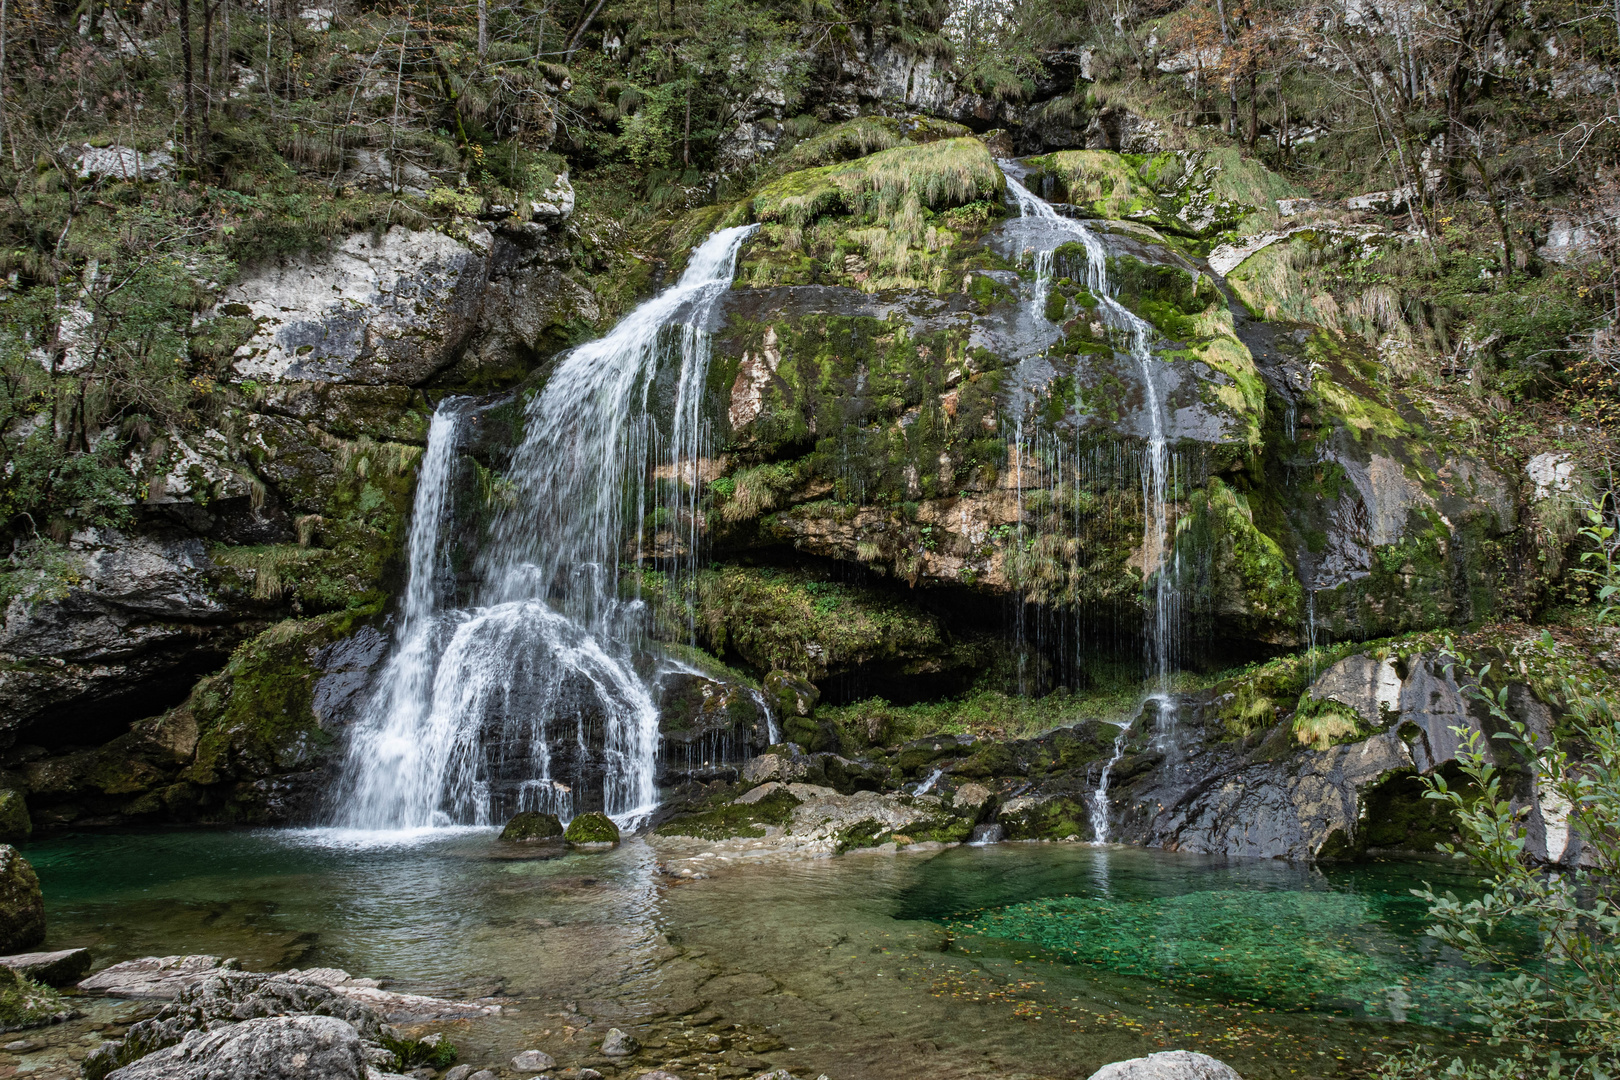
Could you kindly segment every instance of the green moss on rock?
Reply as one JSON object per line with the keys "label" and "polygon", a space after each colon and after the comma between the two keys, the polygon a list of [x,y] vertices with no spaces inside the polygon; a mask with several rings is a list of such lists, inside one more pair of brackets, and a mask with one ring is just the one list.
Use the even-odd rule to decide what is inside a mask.
{"label": "green moss on rock", "polygon": [[569,845],[617,844],[620,840],[620,832],[618,827],[606,814],[594,811],[581,814],[571,820],[563,836]]}
{"label": "green moss on rock", "polygon": [[817,680],[867,664],[884,663],[896,675],[972,669],[980,660],[975,646],[955,640],[935,616],[879,590],[822,578],[808,571],[732,566],[698,573],[692,600],[675,595],[667,580],[644,574],[642,590],[658,604],[660,621],[672,635],[684,638],[694,624],[701,644],[717,656],[735,656],[757,670],[779,671],[798,679]]}
{"label": "green moss on rock", "polygon": [[1291,645],[1297,638],[1304,605],[1303,590],[1292,564],[1277,541],[1257,528],[1247,497],[1213,476],[1202,490],[1195,492],[1177,529],[1177,545],[1188,565],[1206,564],[1208,570],[1183,589],[1189,606],[1219,618],[1223,625],[1238,629],[1254,640]]}
{"label": "green moss on rock", "polygon": [[793,809],[802,802],[784,787],[779,787],[752,803],[728,802],[703,812],[678,817],[658,826],[654,833],[664,836],[687,836],[710,840],[720,840],[738,837],[762,837],[766,835],[766,826],[785,826],[791,821]]}
{"label": "green moss on rock", "polygon": [[62,1021],[73,1015],[73,1010],[58,991],[28,979],[6,968],[0,968],[0,1031],[8,1032],[44,1026]]}
{"label": "green moss on rock", "polygon": [[499,837],[501,841],[516,842],[533,842],[559,839],[564,836],[564,828],[559,818],[554,814],[534,812],[522,812],[515,815],[506,823]]}

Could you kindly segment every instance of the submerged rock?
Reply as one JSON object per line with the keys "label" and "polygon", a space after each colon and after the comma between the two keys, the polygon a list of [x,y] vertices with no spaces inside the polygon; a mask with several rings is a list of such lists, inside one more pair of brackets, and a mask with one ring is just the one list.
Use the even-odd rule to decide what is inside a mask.
{"label": "submerged rock", "polygon": [[1185,1051],[1169,1051],[1109,1064],[1092,1074],[1089,1080],[1241,1080],[1238,1073],[1229,1066],[1215,1058],[1200,1053]]}
{"label": "submerged rock", "polygon": [[110,1080],[212,1080],[227,1076],[237,1080],[367,1080],[369,1063],[365,1047],[354,1026],[333,1017],[300,1015],[255,1018],[209,1031],[199,1029],[188,1032],[183,1040],[106,1074]]}
{"label": "submerged rock", "polygon": [[558,839],[564,835],[564,829],[558,817],[554,814],[531,812],[523,812],[516,815],[508,821],[499,837],[501,841],[518,842],[532,842]]}
{"label": "submerged rock", "polygon": [[520,1072],[534,1073],[541,1072],[555,1067],[556,1063],[554,1058],[542,1051],[531,1049],[517,1054],[511,1061],[512,1068]]}
{"label": "submerged rock", "polygon": [[45,917],[43,899],[38,879],[32,867],[17,849],[8,844],[0,844],[0,952],[8,953],[37,945],[45,939]]}
{"label": "submerged rock", "polygon": [[632,1055],[641,1047],[636,1039],[617,1028],[610,1028],[607,1033],[601,1045],[601,1053],[610,1057],[626,1057]]}
{"label": "submerged rock", "polygon": [[569,823],[565,833],[565,839],[571,845],[577,846],[603,844],[617,844],[620,839],[620,832],[617,825],[606,814],[599,812],[588,812],[577,816]]}

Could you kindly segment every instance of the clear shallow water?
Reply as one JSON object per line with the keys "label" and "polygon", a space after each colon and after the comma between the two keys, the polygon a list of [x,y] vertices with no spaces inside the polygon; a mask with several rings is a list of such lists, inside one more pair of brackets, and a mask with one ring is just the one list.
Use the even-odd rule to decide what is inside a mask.
{"label": "clear shallow water", "polygon": [[239,957],[250,968],[337,966],[417,991],[515,997],[508,1015],[451,1032],[467,1060],[490,1065],[537,1045],[567,1064],[607,1064],[592,1049],[610,1024],[635,1030],[648,1046],[634,1068],[668,1066],[680,1076],[743,1076],[766,1066],[831,1077],[1084,1077],[1105,1062],[1178,1046],[1215,1053],[1248,1077],[1367,1075],[1377,1064],[1373,1054],[1419,1041],[1465,1045],[1472,1040],[1418,1025],[1452,1019],[1445,988],[1454,972],[1421,935],[1423,908],[1405,892],[1423,879],[1459,885],[1444,863],[1384,863],[1325,870],[1082,845],[1011,845],[902,856],[860,855],[806,862],[714,863],[709,880],[678,881],[656,871],[661,852],[637,840],[609,853],[538,859],[499,844],[490,830],[465,830],[388,847],[363,836],[259,831],[67,836],[27,849],[46,891],[51,945],[92,945],[101,963],[147,954],[210,952]]}

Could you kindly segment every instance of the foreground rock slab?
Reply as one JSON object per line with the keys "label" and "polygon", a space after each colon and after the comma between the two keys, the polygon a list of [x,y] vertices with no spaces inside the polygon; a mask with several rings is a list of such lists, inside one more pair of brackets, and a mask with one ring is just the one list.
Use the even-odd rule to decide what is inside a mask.
{"label": "foreground rock slab", "polygon": [[193,1030],[179,1044],[157,1051],[112,1072],[107,1080],[212,1080],[227,1076],[237,1080],[367,1080],[368,1064],[364,1046],[354,1027],[339,1019],[321,1016],[290,1016],[252,1019],[211,1031]]}
{"label": "foreground rock slab", "polygon": [[[237,969],[236,961],[207,955],[147,957],[114,965],[78,983],[80,990],[111,997],[174,1001],[184,992],[202,985],[208,978]],[[391,1022],[410,1023],[499,1015],[503,1007],[494,1002],[460,1002],[381,989],[377,980],[356,978],[339,968],[299,969],[275,974],[275,979],[324,987],[350,1000],[369,1007]]]}
{"label": "foreground rock slab", "polygon": [[142,958],[113,965],[79,982],[78,987],[81,991],[110,997],[159,1000],[174,1000],[181,991],[197,984],[212,974],[235,967],[234,963],[213,955],[200,954]]}
{"label": "foreground rock slab", "polygon": [[1208,1055],[1187,1051],[1171,1051],[1152,1054],[1145,1057],[1111,1063],[1094,1072],[1088,1080],[1241,1080],[1240,1075],[1228,1065]]}
{"label": "foreground rock slab", "polygon": [[77,948],[50,952],[39,952],[0,956],[0,965],[36,982],[55,987],[71,985],[81,979],[89,969],[92,959],[89,949]]}

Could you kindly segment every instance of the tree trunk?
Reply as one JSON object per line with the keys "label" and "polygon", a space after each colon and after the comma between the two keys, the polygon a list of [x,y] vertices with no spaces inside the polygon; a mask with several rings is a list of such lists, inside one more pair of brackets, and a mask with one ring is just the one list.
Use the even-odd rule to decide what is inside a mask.
{"label": "tree trunk", "polygon": [[478,0],[477,7],[477,56],[481,62],[487,54],[488,41],[487,0]]}
{"label": "tree trunk", "polygon": [[1249,124],[1247,138],[1247,148],[1251,150],[1255,147],[1258,134],[1258,103],[1257,80],[1257,61],[1251,61],[1249,73],[1248,87],[1250,99]]}
{"label": "tree trunk", "polygon": [[190,162],[195,164],[196,154],[194,135],[194,84],[190,16],[190,0],[178,0],[178,24],[180,35],[183,72],[183,123],[185,155]]}
{"label": "tree trunk", "polygon": [[1233,43],[1224,10],[1224,0],[1216,0],[1216,7],[1226,54],[1223,59],[1228,67],[1227,83],[1229,107],[1226,129],[1227,135],[1235,135],[1237,130],[1237,122],[1238,105],[1234,78],[1235,74],[1230,68],[1233,58]]}
{"label": "tree trunk", "polygon": [[286,18],[285,27],[289,50],[289,57],[287,67],[287,95],[290,102],[296,100],[297,95],[296,78],[296,39],[294,27],[295,12],[294,7],[294,0],[285,0],[284,10]]}
{"label": "tree trunk", "polygon": [[[0,138],[10,142],[4,105],[6,100],[5,87],[5,59],[7,0],[0,0]],[[11,147],[14,163],[20,169],[14,142]]]}
{"label": "tree trunk", "polygon": [[607,0],[595,0],[594,5],[582,16],[581,20],[569,37],[566,44],[564,62],[568,61],[579,47],[586,31],[605,5]]}
{"label": "tree trunk", "polygon": [[212,31],[213,17],[217,4],[212,4],[207,0],[203,0],[203,17],[201,59],[201,80],[203,88],[203,118],[205,122],[211,106],[212,50]]}

